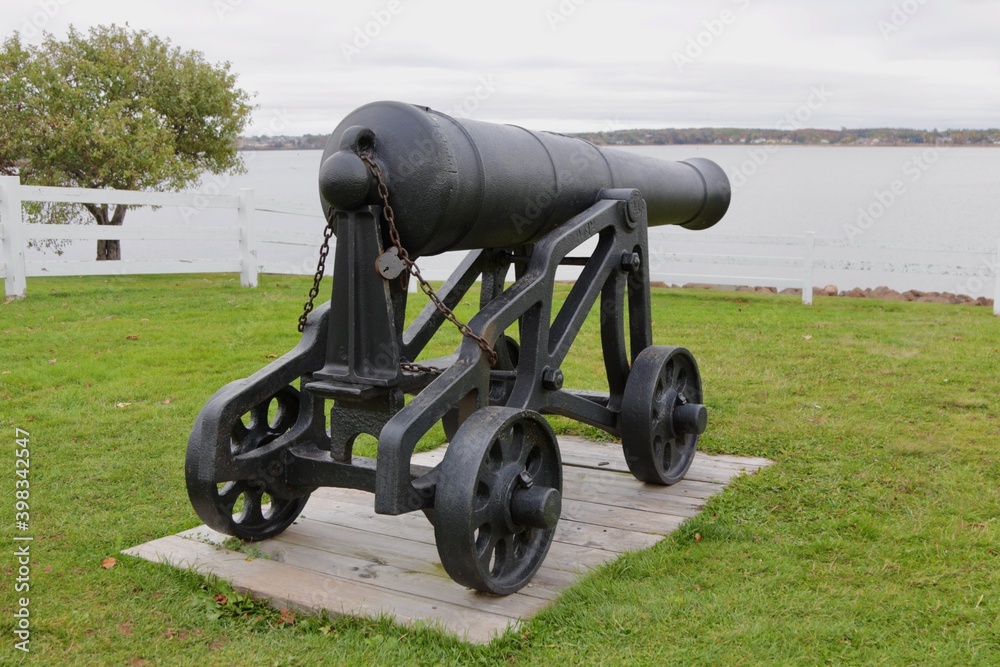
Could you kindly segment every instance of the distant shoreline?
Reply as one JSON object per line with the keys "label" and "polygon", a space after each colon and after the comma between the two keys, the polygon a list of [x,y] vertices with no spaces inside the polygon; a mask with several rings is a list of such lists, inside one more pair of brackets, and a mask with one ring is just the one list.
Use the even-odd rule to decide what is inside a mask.
{"label": "distant shoreline", "polygon": [[[644,144],[616,144],[592,142],[599,146],[612,148],[635,147],[692,146],[746,147],[765,146],[790,147],[812,147],[853,149],[858,148],[959,148],[974,149],[972,148],[993,149],[1000,148],[1000,144],[918,144],[910,143],[888,144],[840,144],[767,142],[754,144],[732,143],[724,143]],[[309,150],[322,151],[325,147],[275,146],[240,147],[239,152],[311,151]]]}
{"label": "distant shoreline", "polygon": [[[1000,146],[1000,128],[962,130],[950,129],[942,131],[899,128],[871,128],[830,130],[810,128],[793,129],[729,128],[665,128],[661,129],[631,129],[594,132],[568,133],[564,136],[586,140],[600,146],[666,146],[670,145],[729,146],[879,146],[951,147],[964,146]],[[305,134],[297,136],[246,136],[238,138],[238,149],[243,150],[295,150],[324,149],[330,136],[326,134]]]}

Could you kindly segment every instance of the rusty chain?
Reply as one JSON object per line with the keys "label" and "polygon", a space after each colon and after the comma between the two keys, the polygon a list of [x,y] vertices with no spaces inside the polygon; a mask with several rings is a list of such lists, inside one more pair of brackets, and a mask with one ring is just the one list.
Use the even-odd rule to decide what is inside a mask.
{"label": "rusty chain", "polygon": [[[383,205],[383,216],[388,224],[390,238],[398,254],[408,273],[416,279],[421,290],[432,302],[445,318],[457,327],[462,335],[475,341],[487,356],[491,367],[496,364],[498,356],[488,341],[474,332],[469,326],[458,319],[452,310],[443,303],[433,288],[422,276],[415,262],[409,258],[407,250],[403,247],[395,221],[394,211],[389,201],[389,194],[380,166],[367,154],[361,154],[361,158],[367,166],[369,171],[376,180],[378,193]],[[417,364],[406,363],[410,367],[422,369],[416,372],[434,372],[426,370],[433,367],[422,367]],[[433,369],[439,373],[441,369]]]}
{"label": "rusty chain", "polygon": [[324,236],[320,251],[318,263],[313,284],[308,294],[308,300],[304,305],[303,311],[298,320],[298,332],[303,333],[308,316],[314,308],[314,302],[319,292],[320,285],[325,271],[325,266],[329,250],[330,240],[334,232],[334,224],[336,212],[331,207],[326,213],[327,225],[324,231]]}
{"label": "rusty chain", "polygon": [[[432,302],[445,318],[457,327],[462,335],[475,341],[487,356],[491,367],[497,363],[497,354],[486,339],[476,334],[469,326],[458,319],[452,310],[442,301],[433,288],[423,277],[415,262],[409,258],[407,250],[403,247],[395,221],[394,211],[389,202],[389,192],[384,180],[382,170],[369,154],[361,154],[361,158],[376,181],[378,194],[383,204],[383,216],[388,224],[390,239],[408,273],[416,279],[421,290]],[[313,284],[309,292],[309,297],[299,318],[298,331],[303,332],[308,315],[313,310],[315,298],[318,294],[321,281],[325,271],[325,265],[329,250],[329,245],[334,229],[335,211],[331,208],[327,213],[327,223]],[[438,368],[404,361],[400,366],[403,371],[439,375],[444,371]]]}

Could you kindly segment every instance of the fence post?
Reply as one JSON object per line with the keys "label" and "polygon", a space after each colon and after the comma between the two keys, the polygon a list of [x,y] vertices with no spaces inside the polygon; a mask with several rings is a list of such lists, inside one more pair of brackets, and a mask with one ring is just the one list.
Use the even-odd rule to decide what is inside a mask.
{"label": "fence post", "polygon": [[993,269],[995,278],[994,301],[994,316],[1000,316],[1000,239],[998,239],[995,259]]}
{"label": "fence post", "polygon": [[242,188],[239,193],[239,203],[238,214],[240,233],[241,270],[241,284],[245,287],[257,287],[258,281],[257,246],[256,242],[254,189]]}
{"label": "fence post", "polygon": [[812,305],[813,301],[813,284],[815,232],[806,232],[803,238],[804,249],[803,256],[803,264],[804,274],[802,292],[802,303],[805,305]]}
{"label": "fence post", "polygon": [[3,261],[5,265],[5,294],[8,299],[26,297],[26,275],[24,251],[25,247],[22,215],[22,205],[19,176],[2,176],[0,180],[0,223],[2,230]]}

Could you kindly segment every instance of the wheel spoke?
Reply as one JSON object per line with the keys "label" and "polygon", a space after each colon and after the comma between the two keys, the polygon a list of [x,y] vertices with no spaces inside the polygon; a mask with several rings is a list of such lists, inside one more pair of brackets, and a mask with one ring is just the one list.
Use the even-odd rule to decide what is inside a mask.
{"label": "wheel spoke", "polygon": [[227,513],[231,514],[236,503],[239,498],[247,489],[246,483],[242,481],[227,482],[222,489],[218,490],[218,498],[221,502],[221,506]]}
{"label": "wheel spoke", "polygon": [[262,524],[265,520],[262,510],[262,496],[264,492],[262,489],[248,489],[245,494],[244,509],[241,515],[240,523],[256,526]]}
{"label": "wheel spoke", "polygon": [[477,565],[477,569],[482,572],[489,572],[492,558],[498,541],[500,537],[490,524],[484,524],[478,529],[475,544],[475,553],[474,557]]}
{"label": "wheel spoke", "polygon": [[502,429],[497,435],[501,448],[504,462],[516,461],[519,457],[523,438],[523,431],[516,423],[513,427]]}
{"label": "wheel spoke", "polygon": [[495,548],[491,575],[498,578],[513,571],[516,562],[514,555],[514,544],[515,536],[506,533],[502,538],[498,540]]}

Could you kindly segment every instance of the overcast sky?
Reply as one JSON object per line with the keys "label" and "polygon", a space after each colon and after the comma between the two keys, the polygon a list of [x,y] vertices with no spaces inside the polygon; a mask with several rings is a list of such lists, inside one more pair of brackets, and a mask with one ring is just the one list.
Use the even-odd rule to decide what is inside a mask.
{"label": "overcast sky", "polygon": [[38,42],[41,28],[62,37],[71,23],[81,30],[97,24],[124,23],[167,37],[178,47],[202,51],[211,62],[228,61],[259,106],[248,134],[329,133],[347,112],[365,103],[386,98],[416,103],[478,119],[519,124],[537,130],[581,131],[635,127],[852,127],[975,128],[1000,126],[1000,0],[713,0],[681,3],[662,0],[510,0],[482,3],[471,0],[282,0],[175,0],[157,2],[100,0],[5,0],[0,25],[4,37],[18,29],[27,41]]}

